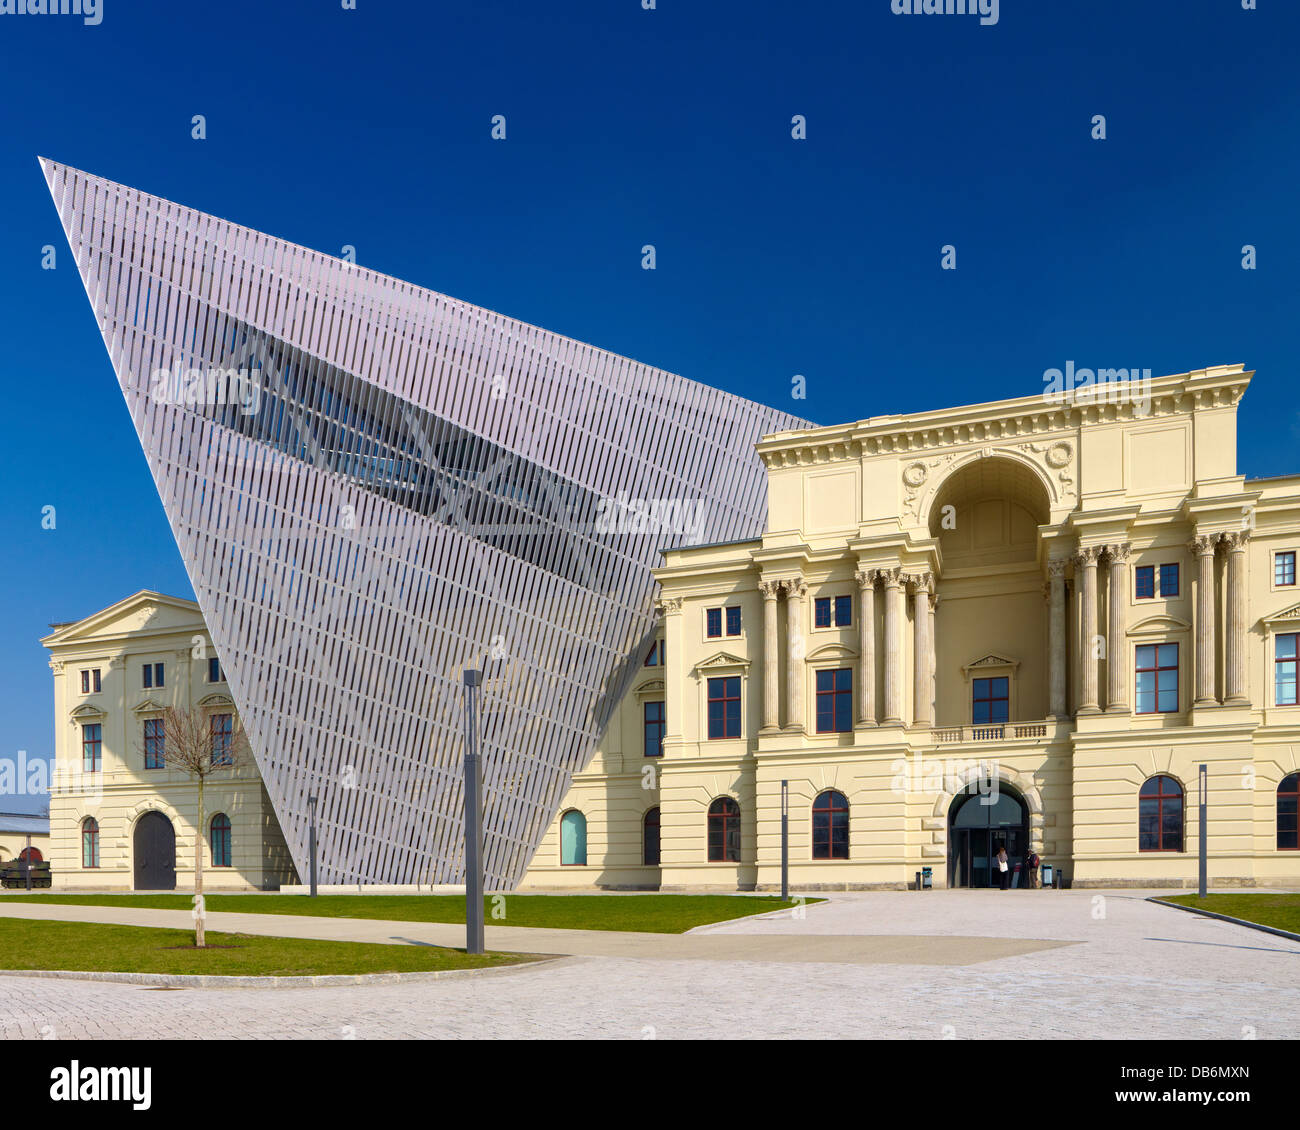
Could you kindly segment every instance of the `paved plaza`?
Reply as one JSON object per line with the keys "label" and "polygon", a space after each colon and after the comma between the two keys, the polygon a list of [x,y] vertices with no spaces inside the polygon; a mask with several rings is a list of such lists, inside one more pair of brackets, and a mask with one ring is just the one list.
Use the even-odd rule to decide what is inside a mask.
{"label": "paved plaza", "polygon": [[[70,980],[0,977],[0,1036],[7,1038],[514,1038],[889,1037],[939,1039],[1108,1037],[1186,1039],[1295,1038],[1300,1009],[1300,942],[1151,904],[1138,892],[1062,892],[937,891],[834,894],[798,919],[785,912],[671,936],[489,928],[489,947],[580,953],[539,965],[435,982],[326,988],[176,989]],[[261,919],[258,932],[407,944],[460,941],[464,928],[425,924],[212,914],[210,930]],[[90,907],[61,907],[42,916],[136,922],[178,913]],[[30,909],[0,900],[0,914],[28,915]]]}

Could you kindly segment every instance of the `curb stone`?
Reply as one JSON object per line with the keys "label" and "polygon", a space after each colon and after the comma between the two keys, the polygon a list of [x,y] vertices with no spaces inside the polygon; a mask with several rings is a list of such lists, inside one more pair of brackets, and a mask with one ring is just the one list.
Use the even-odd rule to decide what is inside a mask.
{"label": "curb stone", "polygon": [[1157,897],[1148,897],[1145,901],[1183,911],[1215,919],[1267,933],[1300,943],[1300,934],[1207,910],[1192,906],[1170,902]]}
{"label": "curb stone", "polygon": [[95,971],[39,970],[0,970],[0,977],[17,977],[78,980],[176,988],[223,988],[274,989],[332,987],[347,985],[382,985],[415,983],[522,972],[550,964],[563,958],[545,957],[535,960],[494,968],[380,973],[375,974],[286,976],[189,975]]}

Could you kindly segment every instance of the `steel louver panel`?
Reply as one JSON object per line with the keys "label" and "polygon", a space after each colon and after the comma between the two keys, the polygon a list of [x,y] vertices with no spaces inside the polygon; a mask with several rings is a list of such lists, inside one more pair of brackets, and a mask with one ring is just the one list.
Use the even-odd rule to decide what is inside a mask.
{"label": "steel louver panel", "polygon": [[[808,426],[806,421],[494,313],[43,159],[44,171],[140,441],[297,869],[305,874],[308,794],[317,794],[321,882],[452,883],[462,879],[460,671],[493,656],[484,702],[485,861],[489,886],[508,889],[519,881],[575,773],[587,763],[654,630],[652,568],[666,545],[753,537],[764,527],[766,479],[752,446],[762,434]],[[608,525],[619,495],[699,506],[698,523]]]}

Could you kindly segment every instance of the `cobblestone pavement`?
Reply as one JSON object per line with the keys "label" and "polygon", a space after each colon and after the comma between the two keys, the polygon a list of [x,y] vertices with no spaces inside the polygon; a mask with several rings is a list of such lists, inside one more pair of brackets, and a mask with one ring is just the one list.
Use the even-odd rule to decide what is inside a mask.
{"label": "cobblestone pavement", "polygon": [[838,895],[797,921],[785,915],[705,928],[711,934],[979,936],[1068,940],[1077,944],[962,966],[668,959],[583,956],[483,977],[418,984],[305,989],[169,990],[101,983],[0,977],[0,1037],[9,1038],[496,1038],[901,1037],[975,1039],[990,1037],[1295,1038],[1300,1014],[1300,943],[1146,903],[1141,895],[1124,892],[873,892]]}

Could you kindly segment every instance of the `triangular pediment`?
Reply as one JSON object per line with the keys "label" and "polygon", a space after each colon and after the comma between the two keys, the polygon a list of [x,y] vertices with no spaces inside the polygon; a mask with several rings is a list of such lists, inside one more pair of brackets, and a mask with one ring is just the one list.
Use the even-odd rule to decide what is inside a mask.
{"label": "triangular pediment", "polygon": [[1263,623],[1268,624],[1292,622],[1300,624],[1300,604],[1294,604],[1263,618]]}
{"label": "triangular pediment", "polygon": [[742,669],[749,667],[749,661],[742,657],[726,652],[718,652],[698,663],[693,669],[696,672],[723,669]]}
{"label": "triangular pediment", "polygon": [[1016,658],[1000,653],[988,653],[983,656],[964,665],[962,669],[967,677],[986,669],[1010,668],[1014,671],[1019,668],[1020,661]]}
{"label": "triangular pediment", "polygon": [[143,715],[153,713],[161,713],[166,709],[166,705],[158,702],[151,698],[147,698],[132,708],[134,714]]}
{"label": "triangular pediment", "polygon": [[143,590],[81,620],[61,625],[41,641],[47,648],[82,642],[119,639],[124,636],[144,633],[204,630],[201,611],[195,602],[147,590]]}

